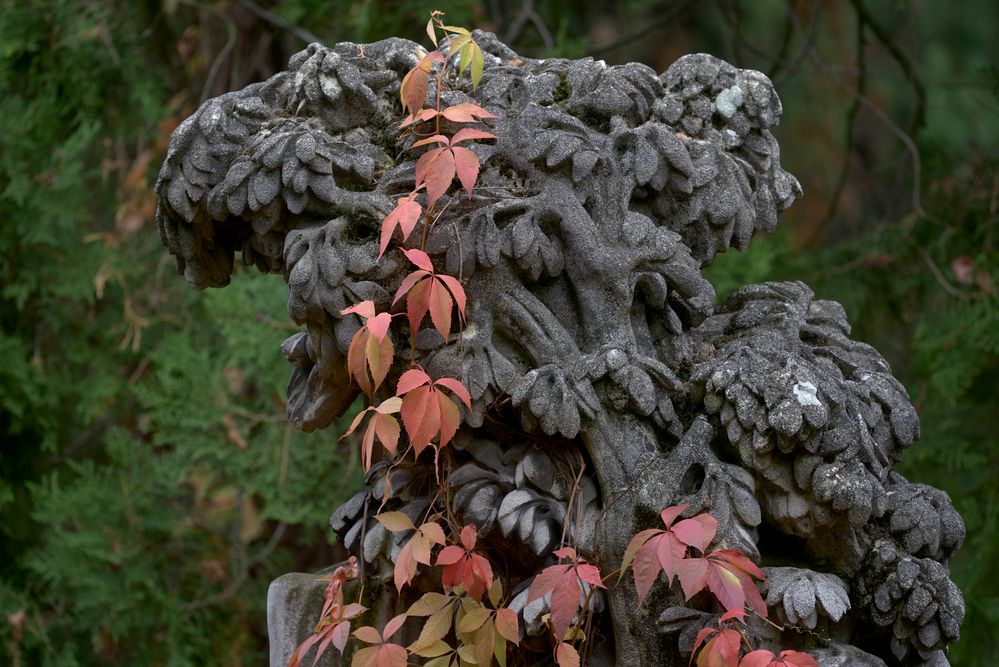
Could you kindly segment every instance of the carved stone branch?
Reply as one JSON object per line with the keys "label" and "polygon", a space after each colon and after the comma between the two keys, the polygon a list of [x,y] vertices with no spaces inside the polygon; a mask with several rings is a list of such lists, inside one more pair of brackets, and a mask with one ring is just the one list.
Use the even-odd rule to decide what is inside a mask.
{"label": "carved stone branch", "polygon": [[[417,358],[433,375],[459,377],[474,398],[453,456],[446,498],[454,515],[477,525],[486,552],[512,554],[515,601],[563,538],[572,542],[607,573],[618,568],[627,542],[667,505],[688,503],[688,514],[707,510],[719,521],[718,545],[741,550],[769,569],[767,599],[784,630],[757,623],[752,631],[763,645],[807,648],[825,664],[946,664],[945,647],[956,640],[965,605],[945,566],[964,538],[964,525],[943,492],[906,481],[891,468],[919,435],[919,421],[904,389],[875,350],[851,339],[842,307],[816,298],[801,282],[746,286],[720,304],[699,270],[721,251],[746,248],[754,234],[773,231],[780,212],[802,194],[796,179],[782,169],[772,129],[780,119],[781,104],[768,78],[703,54],[683,57],[660,75],[640,63],[611,67],[598,60],[522,59],[490,34],[475,33],[487,56],[475,101],[494,114],[495,143],[474,146],[483,166],[474,195],[447,196],[425,246],[439,268],[461,279],[470,298],[465,329],[445,339],[429,329],[416,336]],[[417,61],[417,44],[395,38],[372,44],[311,45],[268,81],[210,100],[176,130],[158,182],[160,233],[187,279],[197,288],[227,284],[237,251],[245,264],[286,278],[290,317],[305,328],[282,345],[293,369],[288,391],[288,418],[305,430],[326,427],[356,399],[343,362],[358,321],[339,310],[365,298],[387,310],[407,264],[397,248],[378,260],[377,227],[397,197],[409,191],[418,152],[397,141],[400,79]],[[594,664],[685,665],[696,630],[717,617],[717,608],[687,605],[678,591],[659,586],[641,609],[629,580],[592,601],[609,633],[614,656],[594,652]],[[433,501],[430,466],[414,461],[371,468],[365,489],[333,514],[332,528],[379,575],[389,574],[400,541],[371,520],[371,497],[417,520]],[[474,92],[459,79],[443,95],[446,105],[467,101]],[[536,630],[543,606],[520,605],[526,633]],[[394,335],[397,350],[409,348],[404,325]]]}

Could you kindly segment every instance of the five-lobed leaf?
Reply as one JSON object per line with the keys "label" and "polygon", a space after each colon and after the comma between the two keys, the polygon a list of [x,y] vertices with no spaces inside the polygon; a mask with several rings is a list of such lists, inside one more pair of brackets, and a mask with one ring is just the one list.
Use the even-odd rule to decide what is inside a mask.
{"label": "five-lobed leaf", "polygon": [[527,604],[550,593],[551,622],[557,641],[562,640],[580,606],[581,580],[593,586],[604,588],[598,569],[578,557],[574,549],[570,547],[565,547],[553,552],[558,557],[572,560],[570,564],[559,564],[550,566],[537,575],[529,588]]}
{"label": "five-lobed leaf", "polygon": [[470,599],[478,602],[486,590],[490,589],[493,583],[492,567],[484,557],[473,552],[476,540],[476,529],[474,525],[466,525],[461,532],[461,546],[447,546],[439,552],[436,563],[439,566],[443,565],[442,581],[445,591],[450,591],[459,584],[463,586]]}
{"label": "five-lobed leaf", "polygon": [[391,397],[378,405],[369,407],[357,414],[343,437],[350,436],[366,416],[372,415],[362,439],[361,452],[362,466],[366,472],[372,464],[374,443],[376,437],[389,454],[395,454],[400,433],[400,428],[397,420],[392,415],[401,411],[402,401],[399,397]]}

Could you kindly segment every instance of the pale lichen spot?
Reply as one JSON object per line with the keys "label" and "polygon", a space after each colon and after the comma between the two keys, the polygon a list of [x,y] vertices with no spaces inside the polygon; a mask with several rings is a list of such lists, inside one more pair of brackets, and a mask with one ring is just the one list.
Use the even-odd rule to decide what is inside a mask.
{"label": "pale lichen spot", "polygon": [[811,405],[822,406],[821,402],[817,397],[817,391],[815,386],[809,382],[797,382],[793,388],[793,393],[801,406]]}
{"label": "pale lichen spot", "polygon": [[738,85],[734,85],[729,88],[727,88],[718,93],[714,102],[715,109],[718,113],[727,118],[731,118],[743,102],[743,91]]}

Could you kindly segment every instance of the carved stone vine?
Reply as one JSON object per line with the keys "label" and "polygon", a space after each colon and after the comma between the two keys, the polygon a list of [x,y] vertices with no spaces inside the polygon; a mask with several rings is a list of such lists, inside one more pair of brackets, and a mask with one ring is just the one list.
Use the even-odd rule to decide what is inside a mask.
{"label": "carved stone vine", "polygon": [[[565,538],[606,572],[616,569],[631,535],[652,525],[660,508],[681,503],[719,519],[719,541],[761,562],[769,578],[764,594],[782,631],[759,623],[752,628],[763,645],[807,648],[826,665],[947,664],[944,651],[957,638],[965,604],[945,565],[965,537],[964,525],[944,492],[906,480],[891,468],[919,435],[918,419],[903,387],[874,348],[849,338],[850,327],[840,304],[817,299],[802,282],[744,286],[720,304],[700,270],[722,251],[746,248],[754,234],[773,231],[780,213],[802,193],[797,181],[782,169],[772,128],[780,121],[781,104],[768,77],[703,54],[684,56],[660,75],[640,63],[609,67],[599,60],[523,59],[488,33],[475,33],[487,61],[474,101],[498,117],[491,125],[498,141],[473,147],[484,166],[472,198],[455,194],[427,239],[430,256],[464,284],[469,300],[465,329],[445,340],[433,329],[419,333],[416,354],[431,374],[458,377],[472,392],[444,495],[453,514],[476,525],[485,548],[506,554],[526,632],[538,634],[544,609],[517,596]],[[285,276],[291,319],[306,328],[281,346],[293,369],[288,389],[288,418],[305,431],[326,427],[349,407],[359,391],[348,381],[345,354],[360,321],[339,311],[365,298],[387,310],[406,264],[397,249],[378,259],[377,225],[411,186],[416,155],[396,143],[400,80],[418,59],[416,43],[393,38],[372,44],[312,45],[292,58],[286,73],[208,101],[175,131],[157,186],[160,235],[189,282],[198,289],[228,284],[237,252],[246,265]],[[608,624],[605,659],[616,664],[681,665],[698,629],[713,620],[711,608],[688,608],[676,590],[659,590],[639,609],[633,588],[623,584],[590,599]],[[400,544],[372,518],[368,498],[416,518],[432,501],[433,468],[422,461],[372,467],[364,490],[336,511],[330,522],[348,549],[368,562],[369,574],[388,574]],[[469,100],[471,88],[458,79],[444,95],[447,105]],[[395,348],[409,347],[403,325]]]}

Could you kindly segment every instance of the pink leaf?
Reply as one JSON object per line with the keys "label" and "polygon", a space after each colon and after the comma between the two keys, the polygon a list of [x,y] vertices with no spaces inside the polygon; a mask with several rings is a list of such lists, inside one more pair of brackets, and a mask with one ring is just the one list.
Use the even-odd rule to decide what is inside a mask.
{"label": "pink leaf", "polygon": [[721,550],[710,553],[710,557],[724,560],[741,569],[756,578],[762,580],[766,579],[764,574],[755,563],[742,553],[736,550]]}
{"label": "pink leaf", "polygon": [[661,568],[656,555],[656,548],[659,538],[653,538],[637,550],[633,563],[633,575],[638,597],[638,603],[641,605],[657,578]]}
{"label": "pink leaf", "polygon": [[497,118],[497,117],[479,106],[472,103],[465,102],[443,109],[440,114],[446,118],[454,122],[475,122],[480,119]]}
{"label": "pink leaf", "polygon": [[656,546],[656,554],[659,564],[666,576],[668,585],[671,584],[672,580],[676,574],[677,563],[683,559],[686,549],[682,543],[671,533],[664,533]]}
{"label": "pink leaf", "polygon": [[453,146],[459,142],[478,139],[496,139],[496,135],[487,132],[471,128],[463,128],[454,135],[451,140],[451,145]]}
{"label": "pink leaf", "polygon": [[342,653],[349,637],[350,621],[345,620],[336,625],[332,634],[332,644]]}
{"label": "pink leaf", "polygon": [[406,614],[400,614],[388,621],[385,626],[382,636],[384,640],[388,640],[401,626],[407,618]]}
{"label": "pink leaf", "polygon": [[459,313],[464,316],[466,308],[466,294],[460,282],[455,278],[449,275],[443,274],[438,274],[434,277],[443,282],[451,293],[458,307]]}
{"label": "pink leaf", "polygon": [[410,273],[404,278],[393,299],[393,305],[397,302],[404,296],[409,293],[418,282],[424,279],[429,275],[432,275],[427,271],[418,269]]}
{"label": "pink leaf", "polygon": [[577,560],[577,555],[575,549],[572,547],[567,546],[559,549],[553,552],[555,556],[561,559],[566,559]]}
{"label": "pink leaf", "polygon": [[470,524],[463,527],[460,534],[460,540],[462,544],[467,551],[473,551],[477,538],[477,530],[475,524]]}
{"label": "pink leaf", "polygon": [[424,175],[424,181],[427,187],[428,209],[432,209],[436,202],[449,188],[456,174],[456,166],[454,156],[450,149],[440,149],[439,153],[428,166]]}
{"label": "pink leaf", "polygon": [[429,289],[434,282],[433,278],[427,278],[414,285],[407,295],[407,317],[412,332],[418,331],[421,324],[429,309]]}
{"label": "pink leaf", "polygon": [[551,621],[555,631],[556,638],[560,639],[564,637],[579,607],[579,601],[580,590],[578,578],[573,574],[569,576],[564,576],[559,584],[552,590],[551,605]]}
{"label": "pink leaf", "polygon": [[471,410],[471,397],[466,387],[459,381],[453,378],[444,377],[437,380],[434,384],[445,387],[451,391]]}
{"label": "pink leaf", "polygon": [[776,657],[772,652],[763,649],[759,649],[746,654],[739,663],[739,667],[770,667]]}
{"label": "pink leaf", "polygon": [[646,529],[635,535],[630,541],[626,549],[623,559],[621,569],[622,574],[631,564],[639,548],[643,546],[652,536],[663,533],[663,531],[656,529]]}
{"label": "pink leaf", "polygon": [[428,302],[431,320],[443,339],[447,341],[450,333],[451,325],[451,313],[453,305],[451,298],[444,286],[439,280],[432,280],[429,287],[428,298]]}
{"label": "pink leaf", "polygon": [[661,517],[668,529],[672,524],[682,513],[688,506],[687,504],[668,507],[662,510]]}
{"label": "pink leaf", "polygon": [[374,301],[366,300],[340,311],[340,315],[352,314],[350,313],[357,314],[364,319],[370,318],[375,316],[375,306],[373,302]]}
{"label": "pink leaf", "polygon": [[671,530],[681,542],[703,552],[715,536],[717,529],[717,519],[707,514],[700,514],[688,519],[682,520],[671,527]]}
{"label": "pink leaf", "polygon": [[576,568],[577,574],[581,580],[593,586],[601,588],[606,588],[602,581],[599,569],[596,566],[588,564],[579,564]]}
{"label": "pink leaf", "polygon": [[686,558],[681,560],[677,564],[677,575],[679,579],[687,601],[701,590],[705,588],[707,584],[708,561],[703,558]]}
{"label": "pink leaf", "polygon": [[442,135],[433,135],[433,136],[422,139],[413,143],[411,148],[432,144],[442,144],[447,145],[450,143],[448,138]]}
{"label": "pink leaf", "polygon": [[495,622],[495,627],[498,633],[505,639],[515,644],[519,644],[520,637],[518,616],[516,611],[506,608],[501,608],[496,611]]}
{"label": "pink leaf", "polygon": [[385,312],[369,318],[367,322],[367,327],[373,337],[379,341],[384,339],[390,326],[392,317],[390,313]]}
{"label": "pink leaf", "polygon": [[419,268],[431,273],[433,273],[434,269],[431,259],[424,251],[415,248],[411,249],[403,250],[405,256],[415,265]]}
{"label": "pink leaf", "polygon": [[737,576],[723,565],[709,561],[708,569],[706,578],[707,586],[726,610],[742,609],[745,604],[745,594],[741,582]]}
{"label": "pink leaf", "polygon": [[436,564],[439,565],[450,565],[465,557],[465,552],[461,547],[454,545],[443,547],[443,549],[438,553]]}
{"label": "pink leaf", "polygon": [[426,372],[419,368],[415,368],[406,371],[401,375],[397,385],[396,396],[401,396],[406,394],[418,387],[431,384],[432,380]]}
{"label": "pink leaf", "polygon": [[559,667],[580,667],[580,657],[576,649],[569,644],[561,641],[556,648],[556,661]]}
{"label": "pink leaf", "polygon": [[408,116],[400,123],[400,129],[402,129],[418,122],[422,122],[434,118],[438,113],[436,109],[424,108],[415,113]]}
{"label": "pink leaf", "polygon": [[422,208],[419,203],[410,198],[399,198],[396,207],[385,219],[382,224],[379,258],[387,249],[394,231],[397,227],[403,231],[403,242],[409,237],[416,225],[422,212]]}
{"label": "pink leaf", "polygon": [[811,655],[801,652],[790,650],[783,650],[778,658],[790,667],[819,667],[818,663]]}
{"label": "pink leaf", "polygon": [[469,149],[462,147],[452,147],[451,151],[454,157],[455,170],[458,177],[467,194],[471,196],[473,190],[477,180],[480,167],[480,162],[476,155]]}

